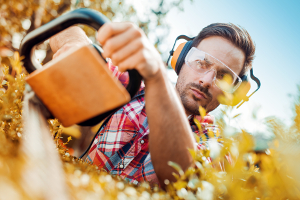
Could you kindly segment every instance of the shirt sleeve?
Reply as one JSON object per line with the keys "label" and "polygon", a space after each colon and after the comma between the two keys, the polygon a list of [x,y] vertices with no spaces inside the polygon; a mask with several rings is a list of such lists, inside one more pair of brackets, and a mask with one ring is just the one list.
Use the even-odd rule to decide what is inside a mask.
{"label": "shirt sleeve", "polygon": [[[128,72],[120,72],[118,69],[118,67],[113,65],[110,59],[108,59],[108,63],[107,61],[108,67],[113,74],[113,76],[117,78],[122,84],[124,87],[128,87],[127,86],[129,82],[129,76]],[[141,86],[139,91],[142,91],[144,88],[145,87],[143,82],[142,81]]]}
{"label": "shirt sleeve", "polygon": [[127,86],[129,81],[129,77],[128,72],[125,72],[123,73],[118,70],[118,67],[113,65],[110,59],[108,59],[108,63],[107,61],[108,67],[113,74],[113,76],[117,78],[122,84],[125,88]]}

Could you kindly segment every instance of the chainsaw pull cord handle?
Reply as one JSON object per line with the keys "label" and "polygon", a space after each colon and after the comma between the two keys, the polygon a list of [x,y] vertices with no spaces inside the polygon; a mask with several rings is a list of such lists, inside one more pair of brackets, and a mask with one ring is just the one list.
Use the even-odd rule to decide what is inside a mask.
{"label": "chainsaw pull cord handle", "polygon": [[[80,8],[67,13],[34,30],[25,36],[20,46],[20,55],[24,57],[23,62],[26,69],[30,74],[37,69],[42,68],[41,64],[36,60],[33,52],[34,46],[44,41],[71,26],[78,24],[83,24],[88,25],[97,30],[104,24],[110,20],[102,14],[94,10],[86,8]],[[139,90],[142,78],[139,73],[135,70],[128,70],[129,76],[129,83],[126,88],[132,99]],[[111,114],[113,111],[108,112],[86,121],[80,124],[81,125],[89,126],[97,124]],[[99,51],[98,51],[105,62],[106,62]]]}

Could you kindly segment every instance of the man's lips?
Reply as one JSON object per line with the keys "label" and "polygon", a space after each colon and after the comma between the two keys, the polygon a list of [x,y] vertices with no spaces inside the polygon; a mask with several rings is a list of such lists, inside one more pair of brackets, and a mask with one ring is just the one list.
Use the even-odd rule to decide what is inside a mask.
{"label": "man's lips", "polygon": [[197,98],[201,99],[205,98],[203,99],[207,99],[207,96],[202,92],[197,89],[193,88],[191,88],[191,89],[193,93]]}

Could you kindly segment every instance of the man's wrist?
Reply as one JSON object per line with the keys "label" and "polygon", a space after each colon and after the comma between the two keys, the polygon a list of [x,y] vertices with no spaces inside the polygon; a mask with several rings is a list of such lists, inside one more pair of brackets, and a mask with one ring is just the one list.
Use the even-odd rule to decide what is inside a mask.
{"label": "man's wrist", "polygon": [[146,86],[149,85],[153,85],[157,84],[159,85],[163,83],[164,81],[168,80],[166,74],[166,69],[165,71],[164,66],[163,66],[161,67],[160,67],[158,71],[152,76],[150,78],[144,79],[144,82]]}

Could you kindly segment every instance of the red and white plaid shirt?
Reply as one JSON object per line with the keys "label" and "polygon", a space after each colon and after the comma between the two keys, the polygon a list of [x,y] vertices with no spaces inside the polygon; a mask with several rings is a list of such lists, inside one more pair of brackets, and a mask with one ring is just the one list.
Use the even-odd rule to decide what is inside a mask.
{"label": "red and white plaid shirt", "polygon": [[[115,113],[111,117],[99,130],[88,153],[87,160],[98,166],[100,168],[104,169],[112,174],[120,176],[126,180],[135,184],[144,181],[148,181],[151,185],[159,183],[153,167],[149,150],[149,129],[147,117],[145,109],[144,86],[143,83],[136,96],[128,103],[121,108]],[[109,67],[113,73],[121,82],[125,86],[128,82],[128,73],[120,73],[109,61]],[[192,118],[189,119],[193,132],[198,133],[197,127],[194,123]],[[210,123],[213,121],[208,117],[201,121],[201,123]],[[197,148],[205,148],[204,144],[200,142]],[[204,135],[208,138],[208,134]]]}

